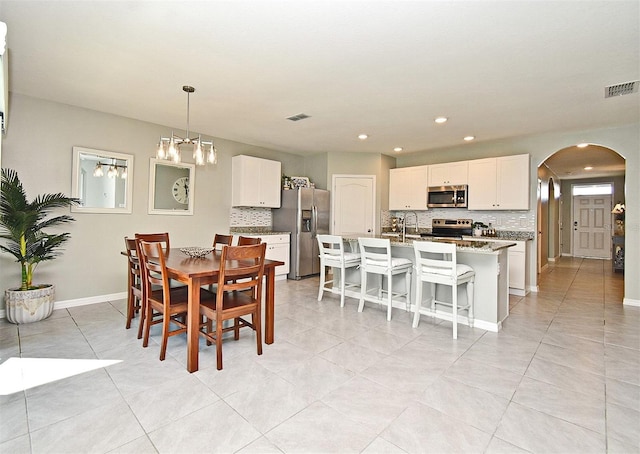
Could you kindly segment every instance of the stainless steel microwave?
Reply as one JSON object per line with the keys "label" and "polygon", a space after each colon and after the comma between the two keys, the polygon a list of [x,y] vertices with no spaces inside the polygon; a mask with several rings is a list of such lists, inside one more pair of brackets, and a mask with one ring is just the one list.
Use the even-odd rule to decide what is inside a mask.
{"label": "stainless steel microwave", "polygon": [[446,207],[465,208],[467,207],[468,193],[468,185],[456,185],[454,186],[446,186],[428,187],[427,200],[427,207]]}

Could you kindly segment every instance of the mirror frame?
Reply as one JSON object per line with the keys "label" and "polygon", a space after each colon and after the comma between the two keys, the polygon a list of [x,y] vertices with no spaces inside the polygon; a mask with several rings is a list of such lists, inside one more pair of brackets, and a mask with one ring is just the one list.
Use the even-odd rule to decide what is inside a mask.
{"label": "mirror frame", "polygon": [[[163,160],[154,158],[150,158],[149,187],[149,197],[148,214],[175,215],[193,215],[194,202],[195,174],[195,165],[188,163],[175,163],[171,161]],[[157,184],[157,170],[158,166],[162,166],[171,167],[188,170],[189,185],[188,198],[188,202],[184,209],[170,208],[159,207],[155,206],[156,193],[158,189]],[[166,189],[166,194],[171,194],[172,187]]]}
{"label": "mirror frame", "polygon": [[71,196],[75,198],[80,198],[81,194],[80,187],[81,180],[80,157],[81,154],[88,154],[109,160],[114,159],[121,161],[126,161],[127,169],[125,207],[120,207],[109,208],[101,207],[92,207],[76,205],[71,205],[71,211],[77,213],[97,213],[120,214],[131,214],[133,202],[133,181],[134,159],[134,155],[73,146],[72,183]]}

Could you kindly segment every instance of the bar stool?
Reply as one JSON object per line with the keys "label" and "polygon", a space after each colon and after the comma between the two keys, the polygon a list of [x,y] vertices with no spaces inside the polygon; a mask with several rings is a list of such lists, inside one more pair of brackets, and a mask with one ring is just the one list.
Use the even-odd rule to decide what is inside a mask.
{"label": "bar stool", "polygon": [[[340,236],[324,234],[317,234],[317,241],[319,246],[320,268],[320,282],[318,296],[318,301],[322,301],[322,296],[325,291],[340,295],[340,306],[344,308],[345,289],[360,286],[356,283],[346,283],[346,269],[356,267],[360,264],[360,253],[344,252],[343,238]],[[326,267],[340,268],[340,279],[339,288],[333,286],[335,279],[326,280]],[[332,287],[326,287],[327,284],[332,284]]]}
{"label": "bar stool", "polygon": [[[393,297],[405,297],[407,310],[410,308],[410,295],[412,264],[411,260],[404,258],[395,258],[391,256],[390,239],[366,238],[358,238],[361,258],[361,288],[358,312],[362,312],[365,301],[376,302],[380,304],[386,301],[387,307],[387,320],[391,321],[392,305]],[[393,276],[404,274],[406,283],[406,292],[393,292]],[[371,290],[367,290],[367,275],[370,273],[380,275],[380,286]],[[387,290],[383,290],[382,286],[385,276],[387,280]],[[369,295],[373,291],[377,291],[377,296]],[[386,299],[382,300],[383,293],[386,293]]]}
{"label": "bar stool", "polygon": [[[457,339],[458,311],[467,310],[469,327],[473,327],[473,304],[475,271],[469,265],[457,263],[456,250],[456,244],[425,241],[414,241],[414,245],[417,287],[416,292],[416,303],[413,324],[414,329],[418,326],[420,318],[420,310],[422,302],[422,283],[429,283],[431,288],[431,310],[434,316],[436,312],[436,304],[444,305],[452,308],[453,339]],[[436,300],[436,284],[446,285],[452,287],[452,303],[445,302]],[[466,284],[467,304],[463,306],[458,306],[458,285]]]}

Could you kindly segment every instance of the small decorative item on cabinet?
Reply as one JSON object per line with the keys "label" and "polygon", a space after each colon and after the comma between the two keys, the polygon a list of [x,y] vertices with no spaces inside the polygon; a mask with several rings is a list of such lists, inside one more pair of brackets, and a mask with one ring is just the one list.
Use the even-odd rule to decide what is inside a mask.
{"label": "small decorative item on cabinet", "polygon": [[478,221],[479,222],[475,222],[472,224],[473,232],[473,236],[477,237],[481,237],[483,234],[483,230],[488,226],[483,223]]}
{"label": "small decorative item on cabinet", "polygon": [[292,176],[291,179],[291,184],[292,188],[309,188],[310,186],[310,181],[308,177]]}
{"label": "small decorative item on cabinet", "polygon": [[624,235],[617,235],[612,238],[613,242],[612,249],[612,253],[613,271],[615,272],[620,271],[624,272],[624,243],[625,239]]}

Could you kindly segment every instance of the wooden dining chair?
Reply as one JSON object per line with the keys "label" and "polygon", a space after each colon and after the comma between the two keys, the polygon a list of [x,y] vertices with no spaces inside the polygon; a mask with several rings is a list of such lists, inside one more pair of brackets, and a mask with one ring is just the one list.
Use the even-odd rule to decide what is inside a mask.
{"label": "wooden dining chair", "polygon": [[253,237],[238,236],[238,246],[255,245],[260,244],[261,242],[261,238]]}
{"label": "wooden dining chair", "polygon": [[[223,248],[221,255],[217,289],[214,301],[201,301],[200,312],[206,319],[200,334],[207,339],[207,346],[215,342],[216,348],[217,370],[223,369],[222,352],[223,333],[233,331],[235,340],[239,340],[239,330],[243,327],[249,327],[255,331],[257,354],[262,355],[261,309],[262,303],[262,286],[266,248],[266,242],[257,245],[239,246],[228,246]],[[233,324],[226,327],[222,326],[225,320],[233,320]],[[242,317],[251,315],[251,321]],[[243,282],[234,282],[241,277]],[[212,324],[215,323],[215,331]]]}
{"label": "wooden dining chair", "polygon": [[[127,302],[126,329],[130,329],[132,320],[135,316],[135,314],[140,312],[143,308],[142,299],[142,281],[140,263],[137,252],[136,239],[125,237],[125,250],[127,255],[128,267],[128,279]],[[138,334],[138,339],[142,338],[142,330],[144,317],[141,313]]]}
{"label": "wooden dining chair", "polygon": [[217,250],[222,248],[224,245],[231,246],[233,238],[233,235],[215,234],[215,235],[213,243],[213,248]]}
{"label": "wooden dining chair", "polygon": [[[184,321],[187,315],[189,290],[186,286],[170,288],[165,262],[165,254],[163,250],[163,244],[159,242],[138,241],[138,249],[141,265],[143,284],[143,300],[145,304],[143,311],[145,315],[145,329],[143,343],[143,348],[148,346],[150,327],[156,324],[162,323],[162,338],[160,354],[160,361],[165,360],[168,338],[172,336],[186,332],[186,325]],[[214,302],[214,294],[205,289],[200,289],[200,302]],[[170,324],[178,325],[178,329],[170,330]],[[154,285],[160,288],[154,289]]]}
{"label": "wooden dining chair", "polygon": [[169,251],[170,247],[169,232],[165,232],[163,233],[136,233],[135,236],[136,239],[148,242],[161,242],[164,249],[165,255]]}

